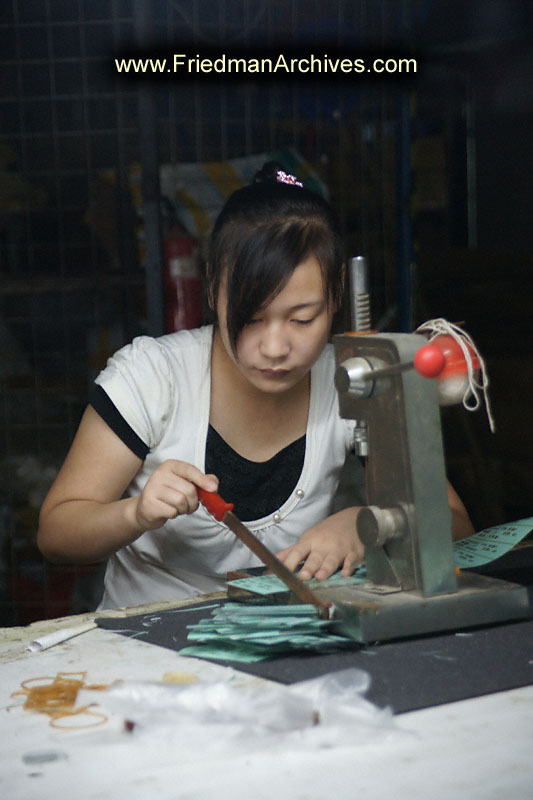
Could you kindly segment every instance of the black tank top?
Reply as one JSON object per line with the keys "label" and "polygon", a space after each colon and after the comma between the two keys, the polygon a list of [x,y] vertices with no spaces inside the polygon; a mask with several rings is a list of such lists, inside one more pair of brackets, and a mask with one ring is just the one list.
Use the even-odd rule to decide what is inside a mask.
{"label": "black tank top", "polygon": [[304,461],[306,441],[305,435],[288,445],[266,462],[257,462],[246,459],[232,449],[211,425],[209,425],[206,446],[206,473],[215,474],[219,479],[219,494],[228,502],[234,503],[234,513],[242,520],[247,521],[261,518],[274,512],[281,507],[294,490],[300,477]]}

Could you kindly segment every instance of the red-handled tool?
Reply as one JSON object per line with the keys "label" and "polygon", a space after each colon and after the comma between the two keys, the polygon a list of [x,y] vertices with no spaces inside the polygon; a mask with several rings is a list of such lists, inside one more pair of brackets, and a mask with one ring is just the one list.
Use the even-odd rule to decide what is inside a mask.
{"label": "red-handled tool", "polygon": [[266,566],[279,578],[302,603],[314,605],[322,618],[326,619],[331,618],[334,606],[323,599],[308,586],[295,574],[250,531],[232,512],[234,505],[227,502],[215,492],[209,492],[198,487],[197,492],[200,501],[214,518],[224,523],[262,562]]}

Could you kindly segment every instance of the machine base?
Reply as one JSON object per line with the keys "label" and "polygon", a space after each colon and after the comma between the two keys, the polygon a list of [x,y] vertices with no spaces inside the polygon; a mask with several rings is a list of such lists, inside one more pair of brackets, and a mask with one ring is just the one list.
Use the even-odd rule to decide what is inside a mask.
{"label": "machine base", "polygon": [[461,630],[466,628],[502,622],[529,616],[529,601],[527,588],[508,582],[471,573],[459,573],[458,578],[458,592],[430,597],[423,597],[419,592],[402,591],[366,583],[355,586],[320,590],[320,595],[336,606],[335,631],[362,643],[397,639],[446,630]]}

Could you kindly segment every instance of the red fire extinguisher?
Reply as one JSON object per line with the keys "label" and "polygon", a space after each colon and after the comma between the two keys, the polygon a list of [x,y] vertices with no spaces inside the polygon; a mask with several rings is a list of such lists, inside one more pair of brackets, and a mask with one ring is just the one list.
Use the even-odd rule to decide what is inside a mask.
{"label": "red fire extinguisher", "polygon": [[200,262],[200,244],[198,240],[178,226],[173,226],[169,230],[164,240],[164,258],[166,301],[166,324],[167,332],[173,332],[178,330],[195,328],[201,326],[204,320],[203,307],[203,292]]}

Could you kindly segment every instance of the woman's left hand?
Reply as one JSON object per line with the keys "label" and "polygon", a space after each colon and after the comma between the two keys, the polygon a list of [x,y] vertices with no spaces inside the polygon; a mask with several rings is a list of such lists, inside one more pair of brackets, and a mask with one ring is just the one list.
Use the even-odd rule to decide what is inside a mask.
{"label": "woman's left hand", "polygon": [[347,576],[352,574],[356,565],[364,561],[364,548],[357,535],[355,522],[359,507],[345,508],[309,529],[303,534],[297,543],[277,553],[278,557],[294,572],[300,563],[304,562],[298,574],[301,579],[306,580],[314,577],[321,580],[325,580],[340,568],[342,575]]}

